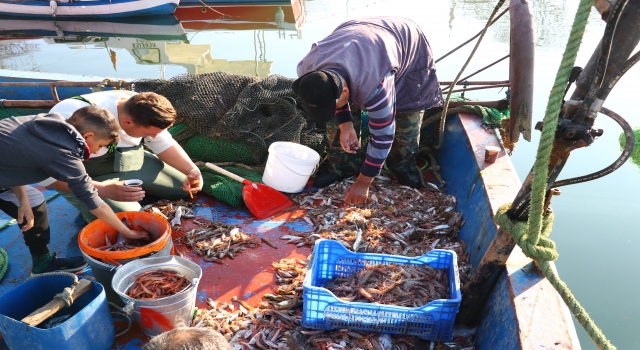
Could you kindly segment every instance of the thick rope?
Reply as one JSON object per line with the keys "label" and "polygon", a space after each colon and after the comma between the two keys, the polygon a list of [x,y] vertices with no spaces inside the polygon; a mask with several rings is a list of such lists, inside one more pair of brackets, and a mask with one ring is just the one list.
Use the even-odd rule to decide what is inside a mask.
{"label": "thick rope", "polygon": [[453,92],[453,88],[458,82],[461,76],[473,57],[484,37],[488,29],[492,24],[494,18],[499,9],[503,6],[505,0],[499,0],[487,22],[476,44],[467,60],[451,84],[444,104],[444,108],[442,114],[442,118],[440,124],[439,136],[439,140],[438,145],[434,148],[440,149],[442,145],[443,141],[444,133],[444,129],[446,121],[446,116],[448,112],[448,108],[451,97]]}
{"label": "thick rope", "polygon": [[512,223],[505,213],[511,206],[510,202],[499,208],[495,221],[511,234],[525,254],[536,261],[544,275],[558,292],[570,310],[592,339],[599,349],[616,349],[606,338],[602,332],[575,298],[564,282],[562,282],[548,262],[554,260],[558,257],[553,241],[547,238],[550,233],[553,219],[552,215],[543,215],[549,162],[555,136],[564,91],[576,58],[588,20],[593,0],[581,0],[572,27],[571,32],[549,99],[543,122],[542,134],[534,165],[532,191],[528,224],[520,223]]}
{"label": "thick rope", "polygon": [[558,254],[555,247],[555,243],[551,239],[547,238],[551,232],[554,217],[552,212],[542,217],[542,230],[536,244],[533,243],[527,223],[516,221],[512,221],[506,214],[511,207],[511,203],[506,203],[499,208],[494,218],[496,223],[513,236],[516,242],[526,256],[536,261],[543,274],[559,294],[573,315],[580,323],[599,349],[603,349],[612,350],[616,349],[606,338],[605,336],[574,296],[567,286],[559,277],[551,266],[549,262],[558,258]]}
{"label": "thick rope", "polygon": [[8,266],[8,262],[9,262],[7,253],[4,249],[0,248],[0,281],[1,281],[5,274],[7,270]]}
{"label": "thick rope", "polygon": [[534,242],[540,233],[546,190],[546,183],[548,175],[548,167],[564,93],[570,74],[573,68],[586,26],[593,0],[581,0],[572,27],[571,32],[554,84],[550,93],[548,103],[543,122],[542,134],[535,161],[533,179],[529,221],[529,230]]}
{"label": "thick rope", "polygon": [[47,276],[57,276],[55,275],[72,277],[73,279],[72,285],[69,287],[65,287],[62,292],[55,295],[53,299],[60,299],[65,302],[67,307],[72,306],[74,299],[73,301],[72,295],[74,291],[78,284],[78,280],[77,275],[67,272],[59,271],[51,272],[33,275],[24,281],[26,282],[32,279]]}
{"label": "thick rope", "polygon": [[536,261],[552,261],[557,259],[558,255],[555,244],[551,239],[547,238],[550,234],[554,217],[553,213],[549,213],[543,217],[542,232],[535,243],[529,233],[527,222],[517,221],[513,221],[505,214],[511,207],[511,203],[507,203],[499,208],[494,218],[496,223],[512,235],[517,244],[521,247],[526,256]]}
{"label": "thick rope", "polygon": [[131,329],[133,322],[131,315],[131,312],[126,312],[121,308],[119,306],[112,302],[107,303],[118,311],[111,311],[111,314],[115,314],[122,315],[127,319],[128,323],[127,327],[122,331],[115,334],[115,337],[118,337],[126,333]]}

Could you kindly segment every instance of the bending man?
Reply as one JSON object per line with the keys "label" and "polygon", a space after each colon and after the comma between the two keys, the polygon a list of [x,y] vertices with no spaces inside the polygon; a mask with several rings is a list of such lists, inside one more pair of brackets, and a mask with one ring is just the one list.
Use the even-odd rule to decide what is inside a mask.
{"label": "bending man", "polygon": [[345,205],[356,204],[367,199],[369,186],[386,161],[401,183],[416,188],[421,186],[420,173],[416,166],[416,155],[418,150],[420,130],[424,110],[442,106],[442,94],[440,90],[430,47],[424,34],[414,22],[400,17],[370,17],[347,21],[342,24],[329,36],[313,45],[310,52],[302,59],[297,68],[299,78],[292,85],[293,91],[301,97],[311,120],[315,122],[325,122],[330,145],[328,150],[329,170],[318,174],[313,182],[316,187],[324,187],[343,177],[357,173],[361,109],[368,112],[370,137],[365,159],[356,182],[350,187],[345,195]]}

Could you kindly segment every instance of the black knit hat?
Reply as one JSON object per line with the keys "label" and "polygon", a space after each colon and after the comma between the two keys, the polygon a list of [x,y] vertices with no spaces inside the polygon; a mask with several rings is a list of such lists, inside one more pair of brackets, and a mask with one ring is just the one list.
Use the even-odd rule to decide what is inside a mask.
{"label": "black knit hat", "polygon": [[323,70],[319,71],[314,71],[306,74],[294,81],[292,85],[292,90],[301,97],[306,108],[310,120],[314,122],[327,122],[335,115],[336,105],[336,100],[341,96],[341,82],[337,74],[330,71]]}

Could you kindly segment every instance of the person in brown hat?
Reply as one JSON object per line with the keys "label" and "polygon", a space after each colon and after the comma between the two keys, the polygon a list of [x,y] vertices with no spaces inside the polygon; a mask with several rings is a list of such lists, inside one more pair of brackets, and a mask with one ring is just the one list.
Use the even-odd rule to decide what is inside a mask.
{"label": "person in brown hat", "polygon": [[400,17],[368,17],[344,22],[327,37],[313,45],[310,52],[300,61],[297,68],[299,78],[293,82],[292,89],[302,100],[311,121],[326,124],[329,142],[328,167],[319,173],[314,180],[315,187],[324,187],[346,176],[354,175],[358,170],[360,142],[360,111],[368,111],[368,125],[370,137],[364,162],[360,168],[357,180],[345,194],[345,205],[356,204],[365,200],[374,177],[379,174],[385,162],[403,184],[416,188],[422,184],[416,161],[422,117],[426,109],[441,107],[443,102],[430,46],[424,34],[414,22]]}

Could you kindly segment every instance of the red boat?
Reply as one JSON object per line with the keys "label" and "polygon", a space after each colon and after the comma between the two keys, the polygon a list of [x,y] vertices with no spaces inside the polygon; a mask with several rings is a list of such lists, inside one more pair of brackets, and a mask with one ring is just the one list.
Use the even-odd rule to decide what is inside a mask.
{"label": "red boat", "polygon": [[270,5],[242,4],[218,5],[213,6],[198,4],[189,4],[181,5],[175,10],[175,15],[182,25],[185,30],[213,30],[217,29],[238,30],[267,29],[272,29],[299,30],[304,22],[304,9],[301,0],[292,0],[290,4]]}

